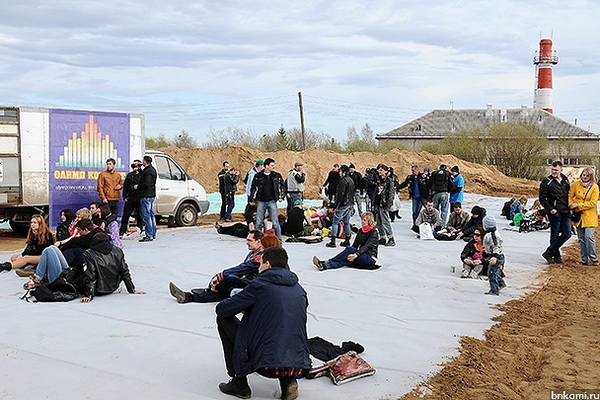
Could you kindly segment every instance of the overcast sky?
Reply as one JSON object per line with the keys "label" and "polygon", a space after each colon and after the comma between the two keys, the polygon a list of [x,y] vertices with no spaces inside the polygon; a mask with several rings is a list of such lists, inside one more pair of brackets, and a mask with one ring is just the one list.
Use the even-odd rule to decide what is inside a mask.
{"label": "overcast sky", "polygon": [[22,0],[1,5],[0,19],[0,105],[34,106],[142,113],[146,115],[146,135],[155,136],[162,132],[171,137],[185,129],[202,144],[209,129],[219,130],[229,126],[252,130],[256,135],[299,126],[298,92],[302,92],[306,127],[344,140],[349,126],[359,129],[368,122],[376,133],[384,133],[434,109],[484,108],[487,102],[498,108],[519,108],[523,103],[532,108],[535,71],[532,62],[541,37],[552,37],[560,62],[554,69],[554,109],[557,116],[600,134],[600,27],[600,2],[579,0],[561,1],[384,1],[244,1],[136,0],[44,1]]}

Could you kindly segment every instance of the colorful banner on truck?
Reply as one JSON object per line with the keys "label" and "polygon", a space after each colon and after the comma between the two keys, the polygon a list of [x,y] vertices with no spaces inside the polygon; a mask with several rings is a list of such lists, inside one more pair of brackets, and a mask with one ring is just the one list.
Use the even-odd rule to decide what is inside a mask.
{"label": "colorful banner on truck", "polygon": [[106,169],[106,160],[112,158],[116,160],[116,170],[123,175],[123,180],[128,170],[129,160],[130,121],[129,114],[119,113],[110,113],[52,109],[49,114],[50,155],[49,162],[50,184],[50,224],[54,229],[60,220],[59,212],[63,209],[70,208],[76,211],[80,208],[85,207],[89,208],[91,202],[100,200],[97,190],[97,181],[99,173]]}

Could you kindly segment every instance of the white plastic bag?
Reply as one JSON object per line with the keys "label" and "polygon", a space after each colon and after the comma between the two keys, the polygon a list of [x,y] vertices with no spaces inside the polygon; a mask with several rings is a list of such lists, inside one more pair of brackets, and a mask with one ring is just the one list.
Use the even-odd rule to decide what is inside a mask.
{"label": "white plastic bag", "polygon": [[420,225],[419,226],[419,230],[420,240],[435,240],[434,234],[433,233],[432,226],[428,223],[425,222]]}

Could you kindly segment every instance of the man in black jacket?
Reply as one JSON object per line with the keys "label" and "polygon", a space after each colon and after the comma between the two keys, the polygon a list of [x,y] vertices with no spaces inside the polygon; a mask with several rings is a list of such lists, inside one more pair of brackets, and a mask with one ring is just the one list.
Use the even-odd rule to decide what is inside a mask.
{"label": "man in black jacket", "polygon": [[559,161],[552,162],[551,174],[542,180],[539,190],[539,199],[541,204],[546,211],[550,220],[550,245],[542,255],[548,263],[563,263],[560,252],[560,247],[570,238],[572,229],[570,211],[568,204],[568,200],[570,185],[568,179],[562,172],[563,164]]}
{"label": "man in black jacket", "polygon": [[335,196],[335,211],[331,231],[331,241],[325,245],[328,247],[336,247],[336,238],[339,232],[340,221],[344,223],[345,240],[340,245],[344,247],[350,246],[351,229],[350,220],[354,205],[354,193],[355,189],[354,182],[348,174],[350,168],[346,165],[341,165],[340,170],[342,176],[337,186],[337,192]]}
{"label": "man in black jacket", "polygon": [[376,217],[377,227],[380,237],[379,244],[387,246],[395,246],[395,240],[393,234],[389,212],[393,204],[395,193],[395,189],[392,180],[388,175],[389,167],[383,164],[379,164],[377,167],[377,186],[373,201],[372,208],[373,213]]}
{"label": "man in black jacket", "polygon": [[132,171],[128,173],[124,181],[123,188],[123,194],[124,206],[122,219],[119,233],[122,237],[127,232],[129,223],[129,219],[134,210],[136,213],[136,223],[141,232],[143,225],[143,220],[140,205],[140,200],[138,191],[134,189],[135,185],[140,183],[141,175],[140,169],[142,165],[141,160],[134,160],[131,165]]}
{"label": "man in black jacket", "polygon": [[223,161],[222,168],[218,173],[217,178],[218,176],[219,192],[221,197],[221,201],[220,216],[221,220],[226,220],[227,214],[226,212],[228,203],[226,196],[226,184],[225,179],[230,167],[229,162],[227,161]]}
{"label": "man in black jacket", "polygon": [[144,167],[142,171],[139,184],[134,185],[134,189],[138,191],[145,228],[145,237],[139,240],[141,242],[149,242],[156,239],[156,220],[154,215],[153,206],[156,196],[156,189],[157,171],[152,165],[152,157],[144,155],[142,163]]}
{"label": "man in black jacket", "polygon": [[282,175],[275,171],[275,160],[271,158],[267,158],[264,162],[264,169],[256,174],[252,181],[252,187],[249,202],[257,206],[256,222],[255,229],[262,230],[264,225],[265,211],[269,209],[269,217],[272,223],[276,235],[281,241],[281,229],[278,220],[278,216],[277,201],[283,201],[285,194],[285,187]]}
{"label": "man in black jacket", "polygon": [[130,294],[145,294],[145,292],[140,290],[136,290],[131,278],[128,266],[125,260],[123,251],[110,243],[110,237],[104,233],[97,233],[92,239],[89,249],[84,252],[83,256],[84,260],[83,297],[80,302],[88,303],[97,295],[103,295],[112,293],[118,289],[122,281],[124,282],[127,290]]}

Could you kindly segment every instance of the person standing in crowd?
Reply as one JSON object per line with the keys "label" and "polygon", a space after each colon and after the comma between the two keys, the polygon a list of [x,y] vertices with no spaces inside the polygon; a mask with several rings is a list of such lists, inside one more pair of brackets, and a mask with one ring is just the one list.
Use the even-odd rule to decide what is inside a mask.
{"label": "person standing in crowd", "polygon": [[372,209],[376,219],[378,232],[380,236],[379,244],[382,244],[386,246],[395,246],[395,242],[393,234],[389,212],[392,206],[394,197],[394,187],[391,178],[387,175],[389,168],[383,164],[379,164],[376,169],[378,174],[376,192],[373,200]]}
{"label": "person standing in crowd", "polygon": [[252,181],[256,173],[261,172],[264,168],[264,161],[262,160],[257,160],[254,165],[248,172],[243,182],[246,186],[246,194],[249,199],[250,195],[252,185]]}
{"label": "person standing in crowd", "polygon": [[550,243],[548,247],[541,256],[549,263],[563,263],[560,251],[561,246],[570,238],[572,229],[571,220],[571,215],[569,207],[569,198],[570,184],[567,177],[562,172],[563,164],[559,161],[553,161],[551,168],[551,174],[542,180],[539,190],[539,199],[543,207],[547,211],[550,222]]}
{"label": "person standing in crowd", "polygon": [[582,172],[579,179],[572,184],[569,193],[569,207],[574,214],[580,213],[579,221],[573,220],[573,224],[576,228],[578,238],[580,247],[580,262],[583,266],[589,264],[596,265],[600,264],[596,253],[595,236],[595,229],[598,225],[598,211],[597,204],[599,197],[599,188],[595,180],[594,168],[589,167],[585,167]]}
{"label": "person standing in crowd", "polygon": [[328,197],[329,201],[334,201],[335,194],[337,193],[337,186],[339,182],[340,178],[339,168],[339,164],[335,163],[331,171],[329,171],[327,178],[323,185],[325,189],[325,195]]}
{"label": "person standing in crowd", "polygon": [[220,219],[225,221],[226,217],[227,201],[226,197],[225,184],[225,177],[229,170],[230,166],[228,161],[223,161],[222,168],[218,173],[219,192],[221,197]]}
{"label": "person standing in crowd", "polygon": [[294,163],[294,168],[289,171],[286,181],[287,196],[287,210],[288,212],[294,207],[296,200],[303,200],[303,193],[305,189],[306,173],[305,175],[303,163],[299,161]]}
{"label": "person standing in crowd", "polygon": [[128,230],[130,216],[135,210],[136,214],[136,224],[141,233],[143,226],[143,220],[141,211],[139,195],[138,191],[134,189],[135,185],[140,183],[141,176],[140,169],[143,163],[139,160],[134,160],[131,165],[132,171],[128,173],[124,181],[123,188],[123,197],[124,203],[123,214],[121,224],[119,231],[120,237],[126,234]]}
{"label": "person standing in crowd", "polygon": [[452,182],[452,188],[450,192],[449,200],[451,205],[457,202],[463,203],[464,199],[464,189],[465,183],[464,178],[461,174],[458,166],[454,166],[451,168]]}
{"label": "person standing in crowd", "polygon": [[411,174],[407,176],[403,182],[399,184],[398,188],[399,190],[408,187],[409,195],[412,202],[412,221],[414,225],[417,218],[429,195],[428,183],[426,178],[419,170],[419,166],[415,164],[411,166]]}
{"label": "person standing in crowd", "polygon": [[351,177],[348,176],[349,168],[346,164],[340,167],[341,176],[342,176],[337,186],[337,192],[335,196],[335,211],[331,231],[331,241],[325,245],[328,247],[336,247],[336,238],[340,229],[340,224],[342,221],[344,225],[345,239],[340,245],[344,247],[350,246],[350,239],[352,232],[350,224],[350,217],[351,217],[354,205],[354,183]]}
{"label": "person standing in crowd", "polygon": [[[227,373],[231,379],[227,382],[220,383],[219,388],[223,393],[245,399],[251,398],[251,390],[246,377],[254,371],[265,377],[278,379],[281,387],[281,400],[292,400],[298,398],[298,386],[297,379],[305,376],[311,367],[307,334],[307,316],[308,298],[306,292],[298,282],[298,276],[289,270],[287,252],[281,247],[272,247],[264,251],[260,264],[258,276],[240,292],[220,302],[216,307],[218,333],[222,344]],[[240,313],[244,313],[241,321],[235,316]]]}
{"label": "person standing in crowd", "polygon": [[430,192],[433,201],[434,207],[440,212],[443,226],[447,225],[450,204],[449,201],[449,194],[453,188],[452,175],[447,171],[447,167],[445,164],[441,164],[438,171],[436,171],[431,175],[430,182]]}
{"label": "person standing in crowd", "polygon": [[373,202],[377,191],[379,176],[376,168],[366,168],[365,173],[363,177],[363,181],[362,186],[364,188],[365,196],[365,211],[373,210]]}
{"label": "person standing in crowd", "polygon": [[224,197],[226,205],[224,220],[227,222],[233,222],[232,213],[235,206],[235,196],[237,189],[237,184],[239,180],[240,171],[235,168],[229,168],[225,174],[223,178],[224,182],[224,189],[225,197]]}
{"label": "person standing in crowd", "polygon": [[257,208],[256,223],[255,228],[262,231],[264,223],[265,213],[268,208],[269,211],[269,217],[272,223],[277,237],[281,240],[281,228],[279,224],[278,217],[277,202],[282,201],[285,196],[285,187],[282,175],[275,171],[275,160],[271,158],[267,158],[264,162],[264,169],[253,177],[251,193],[249,201],[256,204]]}
{"label": "person standing in crowd", "polygon": [[120,173],[116,171],[115,167],[116,163],[115,159],[109,158],[106,162],[107,169],[99,174],[97,182],[97,190],[103,204],[108,204],[113,214],[118,216],[119,206],[118,208],[121,188],[122,190],[122,177]]}
{"label": "person standing in crowd", "polygon": [[156,239],[156,221],[153,209],[153,205],[156,197],[156,189],[157,171],[152,165],[152,157],[148,156],[144,156],[142,161],[143,167],[139,184],[134,185],[134,189],[138,190],[138,194],[140,198],[140,202],[145,228],[145,236],[139,242],[149,242]]}
{"label": "person standing in crowd", "polygon": [[352,162],[349,166],[349,175],[352,179],[354,183],[354,202],[357,208],[358,214],[361,217],[363,213],[362,204],[362,195],[364,194],[363,179],[362,174],[356,170],[355,166]]}

